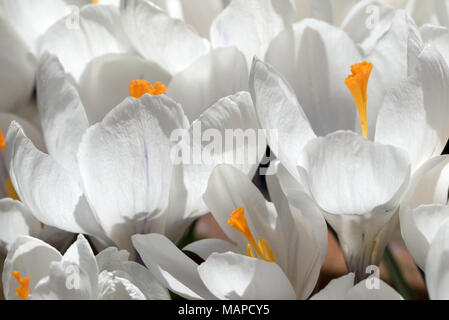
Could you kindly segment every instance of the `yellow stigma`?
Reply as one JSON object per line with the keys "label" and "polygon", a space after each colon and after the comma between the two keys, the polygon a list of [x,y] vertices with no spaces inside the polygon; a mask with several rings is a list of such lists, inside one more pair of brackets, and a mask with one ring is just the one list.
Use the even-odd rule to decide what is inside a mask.
{"label": "yellow stigma", "polygon": [[98,4],[99,2],[99,0],[92,0],[92,4]]}
{"label": "yellow stigma", "polygon": [[362,135],[368,139],[367,109],[367,93],[368,81],[374,64],[365,61],[351,66],[351,72],[353,73],[346,78],[345,83],[352,95],[359,113],[360,120],[362,131]]}
{"label": "yellow stigma", "polygon": [[231,213],[231,218],[228,219],[228,224],[235,229],[243,234],[248,241],[247,250],[248,256],[254,257],[253,248],[259,258],[268,262],[276,262],[273,252],[268,243],[268,242],[261,237],[257,244],[254,238],[249,227],[244,214],[244,208],[240,207]]}
{"label": "yellow stigma", "polygon": [[5,152],[5,145],[6,143],[5,138],[1,129],[0,130],[0,148],[3,153]]}
{"label": "yellow stigma", "polygon": [[13,277],[16,279],[20,287],[16,289],[16,295],[20,297],[22,300],[26,300],[28,297],[30,293],[29,286],[29,282],[31,278],[31,276],[29,276],[25,278],[21,278],[20,272],[18,271],[13,271],[11,275]]}
{"label": "yellow stigma", "polygon": [[5,182],[6,188],[8,195],[8,197],[13,199],[16,200],[20,200],[19,196],[17,195],[16,191],[13,186],[11,179],[7,179]]}
{"label": "yellow stigma", "polygon": [[151,84],[151,83],[145,80],[134,80],[129,83],[129,92],[131,97],[138,98],[145,94],[158,95],[165,93],[167,89],[164,84],[160,82],[156,82],[154,86],[154,88]]}

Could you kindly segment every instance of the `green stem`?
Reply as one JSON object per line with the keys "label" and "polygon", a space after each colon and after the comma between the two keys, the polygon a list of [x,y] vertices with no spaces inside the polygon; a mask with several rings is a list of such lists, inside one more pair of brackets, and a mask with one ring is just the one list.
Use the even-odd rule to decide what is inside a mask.
{"label": "green stem", "polygon": [[388,246],[385,250],[384,257],[384,261],[386,266],[388,270],[394,286],[398,292],[402,295],[405,300],[414,300],[415,298],[413,292],[405,280],[397,263],[395,259]]}

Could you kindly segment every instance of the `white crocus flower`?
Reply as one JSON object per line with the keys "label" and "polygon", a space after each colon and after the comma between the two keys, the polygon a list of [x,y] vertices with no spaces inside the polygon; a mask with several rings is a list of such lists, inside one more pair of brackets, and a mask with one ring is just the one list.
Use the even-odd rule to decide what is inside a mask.
{"label": "white crocus flower", "polygon": [[[403,300],[402,296],[387,284],[380,279],[375,280],[373,279],[368,279],[359,283],[354,285],[354,273],[349,273],[349,274],[333,280],[323,289],[312,297],[311,300]],[[378,281],[378,287],[374,287],[369,281]]]}
{"label": "white crocus flower", "polygon": [[186,298],[199,299],[209,299],[213,297],[220,299],[305,299],[309,297],[317,281],[327,248],[327,228],[319,209],[306,194],[297,195],[296,201],[289,204],[276,177],[270,177],[270,194],[274,203],[266,201],[261,193],[245,174],[230,165],[220,165],[215,168],[210,177],[207,189],[203,196],[204,200],[222,229],[232,242],[216,239],[204,239],[189,245],[183,250],[192,251],[206,261],[199,265],[189,258],[165,237],[155,234],[133,236],[133,243],[145,263],[158,279],[174,292]]}
{"label": "white crocus flower", "polygon": [[[176,242],[192,220],[208,211],[201,198],[209,175],[215,165],[228,160],[223,156],[228,152],[247,152],[245,160],[240,164],[238,157],[229,161],[252,177],[266,149],[265,137],[254,142],[245,140],[243,145],[233,144],[232,150],[226,149],[209,163],[184,163],[174,166],[171,154],[179,136],[172,137],[172,132],[181,131],[193,139],[202,138],[204,133],[213,130],[218,130],[221,136],[225,138],[225,129],[258,130],[258,123],[249,93],[241,92],[221,99],[203,113],[193,123],[189,122],[181,106],[165,95],[152,96],[144,95],[141,99],[127,98],[96,124],[90,124],[77,90],[67,77],[57,59],[49,55],[43,60],[38,77],[39,104],[43,129],[49,155],[42,153],[35,148],[17,124],[13,124],[8,132],[7,160],[13,184],[19,196],[37,219],[46,224],[77,233],[85,233],[102,238],[106,236],[111,239],[121,248],[131,249],[130,236],[136,233],[163,232]],[[138,96],[146,92],[156,94],[157,87],[150,89],[138,81],[131,91]],[[205,141],[192,141],[205,144],[199,148],[200,154],[208,147]],[[34,190],[48,190],[38,194]],[[194,151],[199,149],[190,144]],[[146,89],[138,94],[140,89]]]}
{"label": "white crocus flower", "polygon": [[[391,71],[384,68],[392,62],[382,62],[381,56],[373,55],[380,64],[377,71],[374,63],[373,79],[374,101],[379,104],[367,103],[371,98],[368,82],[373,64],[365,62],[351,66],[353,74],[344,81],[345,75],[340,69],[341,64],[331,60],[359,56],[356,46],[341,31],[317,22],[304,23],[307,27],[298,26],[279,36],[277,40],[287,41],[298,32],[301,46],[292,46],[292,51],[285,56],[281,64],[283,70],[293,82],[293,87],[271,67],[258,60],[254,60],[250,86],[261,127],[267,130],[277,130],[277,134],[268,136],[269,145],[286,169],[300,182],[304,184],[320,207],[326,212],[326,218],[337,232],[350,270],[355,272],[357,281],[364,276],[366,265],[379,263],[390,232],[394,227],[400,202],[408,207],[408,197],[402,197],[407,189],[413,189],[430,170],[447,162],[448,158],[439,156],[445,145],[449,134],[447,123],[448,114],[449,70],[441,55],[432,47],[423,45],[418,32],[400,11],[396,16],[390,30],[378,45],[381,49],[390,43],[393,48],[401,48],[405,37],[407,46],[396,56],[405,55],[408,66],[401,65],[391,69],[400,73],[391,76],[397,79],[396,88],[384,87],[383,79],[390,77]],[[358,108],[358,117],[349,94],[343,92],[345,82],[348,87]],[[352,132],[331,132],[341,129],[361,131],[364,137]],[[303,47],[315,48],[313,57],[307,54]],[[287,67],[287,61],[294,61],[293,65],[305,68]],[[409,185],[410,172],[413,174]]]}
{"label": "white crocus flower", "polygon": [[18,238],[8,253],[3,270],[2,279],[5,298],[9,300],[27,299],[34,300],[122,300],[169,299],[168,291],[163,288],[146,268],[134,262],[128,261],[128,251],[119,251],[115,248],[108,248],[101,252],[95,257],[88,242],[83,236],[79,235],[77,241],[72,244],[63,256],[54,248],[42,241],[32,237],[24,236]]}

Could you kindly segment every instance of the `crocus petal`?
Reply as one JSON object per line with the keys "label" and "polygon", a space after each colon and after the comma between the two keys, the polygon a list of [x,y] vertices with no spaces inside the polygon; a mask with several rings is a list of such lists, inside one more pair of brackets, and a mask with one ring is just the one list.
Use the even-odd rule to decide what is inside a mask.
{"label": "crocus petal", "polygon": [[216,49],[201,57],[185,70],[175,75],[169,84],[167,94],[175,100],[180,101],[186,114],[190,121],[197,119],[202,112],[222,98],[236,93],[240,91],[248,91],[248,68],[244,57],[240,51],[234,48],[223,48]]}
{"label": "crocus petal", "polygon": [[307,118],[298,101],[293,90],[285,79],[271,67],[259,60],[255,59],[251,70],[250,81],[250,88],[252,97],[261,126],[266,131],[267,139],[270,148],[294,177],[299,177],[296,168],[297,160],[304,146],[312,139],[316,137]]}
{"label": "crocus petal", "polygon": [[449,299],[449,277],[448,273],[449,259],[449,222],[447,219],[440,227],[431,244],[428,254],[425,268],[426,272],[426,282],[429,295],[432,300],[445,300]]}
{"label": "crocus petal", "polygon": [[114,272],[102,271],[99,277],[99,290],[97,300],[146,300],[145,296],[140,290],[140,289],[133,284],[127,279],[122,277]]}
{"label": "crocus petal", "polygon": [[286,194],[280,182],[280,178],[276,175],[267,176],[267,182],[270,196],[277,210],[282,227],[284,237],[288,250],[288,265],[286,273],[295,289],[296,294],[298,298],[305,299],[310,295],[314,288],[319,276],[321,267],[324,261],[326,255],[328,240],[327,226],[321,210],[316,205],[310,197],[300,190],[296,189],[290,189]]}
{"label": "crocus petal", "polygon": [[125,250],[119,250],[115,247],[109,247],[99,253],[96,257],[98,266],[100,271],[107,270],[105,271],[114,272],[119,276],[128,280],[136,286],[145,296],[149,300],[166,300],[170,299],[167,289],[163,287],[155,277],[148,269],[141,265],[132,261],[128,261],[129,253]]}
{"label": "crocus petal", "polygon": [[94,295],[97,291],[98,281],[98,275],[99,271],[96,259],[90,246],[90,245],[83,235],[79,235],[77,239],[68,249],[65,253],[63,257],[63,261],[71,262],[74,263],[87,274],[89,282],[87,287],[91,289],[90,296]]}
{"label": "crocus petal", "polygon": [[44,151],[46,150],[46,146],[42,134],[36,126],[25,119],[20,117],[15,114],[7,113],[0,112],[0,128],[5,136],[11,123],[15,121],[20,124],[26,134],[30,138],[33,143],[39,150]]}
{"label": "crocus petal", "polygon": [[125,261],[122,265],[118,270],[124,272],[116,272],[126,279],[127,279],[137,287],[143,294],[148,300],[170,300],[170,296],[168,291],[157,279],[148,269],[141,265],[137,263],[130,261]]}
{"label": "crocus petal", "polygon": [[[202,200],[202,195],[206,189],[208,179],[215,166],[222,163],[232,165],[240,170],[249,177],[253,177],[266,150],[265,136],[258,133],[259,126],[249,92],[241,92],[221,99],[201,115],[191,126],[188,133],[190,142],[192,158],[192,164],[184,164],[184,182],[189,195],[186,216],[198,216],[207,212]],[[235,142],[230,145],[226,139],[227,131],[234,129],[234,133],[241,135],[235,137]],[[199,152],[202,157],[198,164],[196,160]],[[200,147],[198,139],[202,139]]]}
{"label": "crocus petal", "polygon": [[[449,111],[447,107],[449,100],[449,69],[441,55],[432,47],[426,46],[417,58],[417,74],[412,73],[407,81],[398,88],[392,91],[386,96],[378,117],[375,140],[381,143],[390,144],[405,149],[409,154],[413,171],[426,160],[441,153],[449,137],[449,131],[446,120],[449,116]],[[414,58],[409,56],[409,63]]]}
{"label": "crocus petal", "polygon": [[232,252],[243,253],[245,252],[241,250],[236,246],[228,241],[220,239],[201,239],[203,240],[196,241],[190,244],[183,248],[183,251],[189,251],[194,253],[204,260],[206,260],[213,253],[223,253],[231,251]]}
{"label": "crocus petal", "polygon": [[52,263],[47,271],[49,275],[41,280],[36,286],[32,293],[31,298],[33,300],[89,300],[95,297],[90,286],[89,278],[91,275],[81,268],[76,263],[69,261],[61,261]]}
{"label": "crocus petal", "polygon": [[411,211],[403,213],[408,217],[405,219],[401,219],[401,225],[402,233],[408,249],[418,266],[419,266],[423,271],[426,265],[426,258],[431,244],[443,222],[444,221],[449,218],[449,207],[442,205],[422,205]]}
{"label": "crocus petal", "polygon": [[348,291],[346,295],[345,300],[404,300],[402,296],[394,289],[382,280],[378,279],[379,283],[379,287],[370,289],[366,281],[370,281],[370,279],[365,280],[357,284]]}
{"label": "crocus petal", "polygon": [[435,9],[440,24],[448,28],[449,28],[449,5],[447,1],[445,0],[435,0]]}
{"label": "crocus petal", "polygon": [[[2,40],[0,44],[0,111],[6,111],[16,109],[26,103],[31,97],[34,84],[34,59],[30,56],[28,48],[7,20],[0,16],[0,37]],[[8,1],[12,3],[16,1]]]}
{"label": "crocus petal", "polygon": [[60,60],[66,72],[70,74],[78,82],[85,67],[93,58],[110,53],[124,53],[130,51],[130,47],[127,39],[121,27],[118,8],[111,6],[95,6],[91,5],[81,9],[73,26],[68,28],[68,20],[64,18],[55,23],[40,39],[38,45],[38,52],[40,56],[46,51],[57,56]]}
{"label": "crocus petal", "polygon": [[167,206],[172,169],[170,155],[172,145],[169,139],[171,132],[186,125],[186,120],[181,107],[165,95],[153,96],[146,94],[140,99],[128,98],[115,108],[99,123],[89,128],[84,136],[79,148],[78,159],[81,175],[86,193],[106,234],[122,248],[127,249],[131,252],[130,235],[143,232],[146,219],[156,216],[162,212]]}
{"label": "crocus petal", "polygon": [[79,179],[79,171],[76,159],[76,155],[81,138],[88,126],[88,121],[84,108],[77,90],[65,73],[58,59],[54,55],[44,54],[40,61],[37,73],[37,88],[38,104],[42,128],[44,133],[47,149],[50,155],[65,169],[75,177]]}
{"label": "crocus petal", "polygon": [[290,0],[284,0],[276,1],[270,0],[234,0],[215,19],[211,27],[211,42],[213,47],[222,47],[235,46],[243,52],[249,65],[254,56],[263,58],[268,47],[272,39],[287,26],[294,22],[295,16],[295,11]]}
{"label": "crocus petal", "polygon": [[172,18],[159,8],[149,1],[145,0],[131,0],[125,2],[125,5],[121,8],[121,12],[123,27],[135,49],[144,57],[149,60],[159,63],[161,66],[172,74],[182,71],[190,65],[198,58],[202,55],[207,53],[209,49],[209,45],[207,40],[201,38],[192,27],[179,20]]}
{"label": "crocus petal", "polygon": [[79,87],[79,91],[86,110],[87,115],[91,124],[101,121],[107,113],[129,96],[129,83],[134,80],[139,79],[150,81],[150,83],[160,82],[168,86],[170,79],[170,75],[157,64],[135,55],[125,54],[107,54],[92,60],[86,67],[81,77]]}
{"label": "crocus petal", "polygon": [[356,123],[357,111],[350,93],[346,87],[344,79],[348,75],[351,65],[360,61],[361,57],[353,41],[341,29],[320,21],[308,19],[296,24],[280,33],[272,42],[266,56],[266,61],[287,78],[295,92],[299,102],[317,135],[325,135],[331,132],[341,129],[353,130]]}
{"label": "crocus petal", "polygon": [[270,299],[281,300],[291,300],[296,298],[295,293],[288,279],[277,264],[268,262],[261,260],[229,252],[221,254],[214,253],[203,263],[198,267],[198,271],[202,280],[209,290],[217,297],[222,300],[232,299],[259,300],[266,300]]}
{"label": "crocus petal", "polygon": [[49,245],[38,239],[27,236],[22,236],[17,238],[8,254],[4,263],[2,276],[3,290],[5,298],[9,300],[16,300],[20,299],[16,294],[15,289],[19,287],[16,279],[11,276],[13,271],[19,271],[22,277],[26,277],[31,276],[29,286],[31,294],[37,283],[42,279],[47,276],[49,272],[50,264],[55,261],[60,261],[62,258],[61,254],[55,249]]}
{"label": "crocus petal", "polygon": [[189,258],[164,236],[159,234],[149,234],[145,235],[134,235],[132,239],[134,246],[147,267],[161,283],[172,291],[188,299],[216,299],[205,286],[199,276],[197,269],[198,265],[194,261]]}
{"label": "crocus petal", "polygon": [[422,37],[424,42],[433,46],[438,50],[445,60],[449,66],[449,29],[444,27],[437,26],[431,25],[424,25],[420,30]]}
{"label": "crocus petal", "polygon": [[240,252],[245,252],[248,241],[244,235],[229,225],[228,220],[232,212],[243,206],[246,220],[251,231],[256,241],[261,237],[267,241],[271,248],[278,264],[284,268],[286,265],[286,245],[283,238],[279,236],[282,232],[282,228],[278,217],[272,204],[267,202],[261,193],[248,177],[237,169],[229,165],[224,164],[216,167],[211,174],[209,180],[207,188],[203,195],[203,199],[213,215],[215,219],[223,231],[239,248]]}
{"label": "crocus petal", "polygon": [[348,273],[348,274],[332,280],[329,282],[327,286],[311,297],[310,300],[342,300],[350,289],[354,286],[354,273]]}
{"label": "crocus petal", "polygon": [[7,18],[12,23],[23,39],[33,51],[35,48],[36,40],[55,22],[69,13],[69,9],[63,0],[44,0],[36,2],[37,1],[19,0],[0,0],[0,7]]}
{"label": "crocus petal", "polygon": [[86,233],[102,237],[104,236],[85,199],[82,191],[77,181],[68,173],[51,157],[37,150],[32,143],[25,135],[19,124],[12,122],[6,138],[6,159],[13,185],[20,198],[38,220],[47,225],[53,226],[63,230],[79,233]]}
{"label": "crocus petal", "polygon": [[183,15],[184,21],[190,24],[195,27],[195,28],[202,37],[207,38],[209,37],[211,25],[214,19],[224,8],[225,2],[221,0],[210,0],[206,1],[200,0],[181,0],[183,11]]}
{"label": "crocus petal", "polygon": [[340,131],[330,135],[312,140],[306,147],[299,161],[300,170],[309,183],[310,191],[319,206],[328,213],[337,214],[349,214],[362,215],[376,210],[387,211],[397,207],[398,201],[409,181],[410,167],[407,154],[400,149],[372,142],[352,132]]}
{"label": "crocus petal", "polygon": [[40,223],[32,215],[30,211],[20,202],[9,198],[0,199],[0,245],[1,243],[0,252],[1,253],[6,255],[11,246],[15,241],[18,236],[26,235],[35,236],[39,234],[40,230]]}

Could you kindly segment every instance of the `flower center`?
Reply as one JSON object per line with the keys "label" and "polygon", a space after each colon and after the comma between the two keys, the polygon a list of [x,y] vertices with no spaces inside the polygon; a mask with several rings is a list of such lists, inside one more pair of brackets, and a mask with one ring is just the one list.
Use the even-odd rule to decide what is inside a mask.
{"label": "flower center", "polygon": [[228,219],[228,224],[235,229],[243,234],[249,243],[247,246],[247,252],[250,257],[254,257],[253,248],[259,258],[268,262],[276,262],[273,252],[268,243],[268,242],[261,237],[259,239],[257,244],[255,239],[251,232],[244,214],[244,208],[240,207],[231,213],[231,218]]}
{"label": "flower center", "polygon": [[154,86],[154,88],[151,83],[145,80],[134,80],[129,83],[129,88],[130,96],[134,97],[135,98],[140,98],[143,94],[159,95],[164,93],[168,90],[167,89],[164,84],[160,82],[156,82]]}
{"label": "flower center", "polygon": [[[5,184],[8,195],[8,197],[13,199],[15,200],[19,200],[19,198],[13,186],[12,182],[10,178],[8,178],[7,180],[6,178]],[[5,152],[5,139],[2,131],[0,128],[0,148],[3,153]]]}
{"label": "flower center", "polygon": [[92,0],[92,4],[98,4],[99,2],[99,0]]}
{"label": "flower center", "polygon": [[365,61],[351,66],[351,70],[352,74],[345,79],[345,83],[352,95],[358,110],[362,131],[362,135],[366,138],[368,138],[367,111],[367,93],[368,81],[374,64]]}
{"label": "flower center", "polygon": [[29,276],[25,278],[21,278],[21,276],[20,272],[16,270],[12,272],[11,276],[15,278],[19,284],[19,288],[16,289],[16,295],[20,297],[22,300],[26,300],[30,293],[29,286],[29,282],[31,278],[31,276]]}

